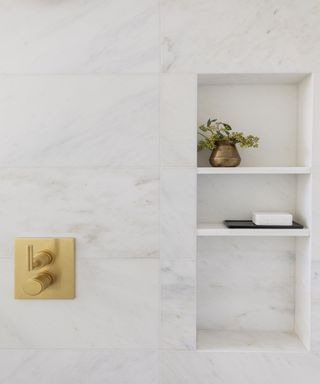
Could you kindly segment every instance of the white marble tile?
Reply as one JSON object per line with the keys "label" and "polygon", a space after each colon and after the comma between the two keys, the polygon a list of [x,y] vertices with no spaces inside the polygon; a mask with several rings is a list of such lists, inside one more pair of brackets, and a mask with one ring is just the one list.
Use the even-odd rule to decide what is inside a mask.
{"label": "white marble tile", "polygon": [[257,2],[249,0],[244,0],[240,3],[236,0],[204,0],[200,1],[192,0],[161,0],[162,70],[176,72],[198,72],[202,73],[223,72],[237,73],[242,72],[287,72],[320,71],[320,55],[317,48],[320,35],[320,26],[319,21],[320,9],[318,0],[296,1],[293,5],[291,0],[274,0],[270,2]]}
{"label": "white marble tile", "polygon": [[67,350],[0,350],[1,369],[0,372],[0,380],[2,384],[28,384],[36,381],[48,384],[55,384],[58,382],[62,384],[99,384],[103,383],[122,384],[126,383],[139,384],[158,384],[158,355],[155,351],[149,350],[89,350],[85,351]]}
{"label": "white marble tile", "polygon": [[78,260],[76,275],[76,298],[72,300],[48,300],[44,301],[30,300],[14,300],[13,295],[13,264],[11,260],[0,259],[0,298],[2,305],[0,311],[0,342],[1,348],[131,348],[157,348],[158,344],[159,314],[158,303],[159,291],[158,270],[159,266],[157,260],[129,260],[100,259],[88,260]]}
{"label": "white marble tile", "polygon": [[161,261],[161,276],[160,280],[161,284],[161,344],[164,349],[190,349],[192,350],[196,348],[196,282],[196,269],[195,260],[184,259]]}
{"label": "white marble tile", "polygon": [[0,54],[0,73],[72,73],[131,72],[135,73],[154,72],[159,71],[159,27],[158,2],[154,0],[112,0],[108,1],[100,0],[43,1],[40,3],[35,0],[24,2],[17,0],[0,0],[0,44],[2,48]]}
{"label": "white marble tile", "polygon": [[161,260],[178,259],[194,259],[196,254],[196,169],[167,169],[161,169],[160,178],[160,226]]}
{"label": "white marble tile", "polygon": [[226,219],[240,220],[252,218],[252,212],[259,211],[287,211],[295,214],[295,210],[296,196],[295,192],[296,183],[295,176],[289,175],[215,175],[214,177],[204,175],[198,177],[198,223],[210,223],[221,222]]}
{"label": "white marble tile", "polygon": [[312,276],[311,285],[311,348],[315,351],[320,352],[320,262],[316,261],[312,263],[312,269],[311,278]]}
{"label": "white marble tile", "polygon": [[197,325],[199,329],[251,331],[280,331],[289,332],[294,330],[295,272],[295,240],[288,238],[261,238],[243,238],[235,237],[228,239],[228,243],[222,238],[198,239],[197,279]]}
{"label": "white marble tile", "polygon": [[92,168],[29,168],[27,169],[0,169],[0,214],[4,219],[1,228],[0,247],[1,251],[0,257],[11,257],[13,252],[13,242],[15,237],[22,236],[64,236],[69,235],[75,237],[77,242],[77,257],[159,257],[159,190],[158,169],[151,170]]}
{"label": "white marble tile", "polygon": [[161,78],[160,105],[160,149],[161,165],[165,167],[196,167],[196,144],[197,104],[197,76],[193,74],[183,75],[179,75],[163,74]]}
{"label": "white marble tile", "polygon": [[[312,226],[314,233],[318,233],[320,226],[320,201],[319,197],[320,189],[320,168],[317,164],[313,167],[312,178],[312,194],[311,198],[312,206]],[[312,256],[312,260],[319,262],[320,260],[320,236],[314,236],[311,238]],[[313,152],[319,152],[316,148]]]}
{"label": "white marble tile", "polygon": [[159,107],[158,88],[158,77],[154,75],[124,75],[119,76],[0,76],[0,130],[2,138],[0,145],[0,166],[96,166],[143,167],[157,166],[159,162],[159,142],[158,133],[159,129],[158,112]]}
{"label": "white marble tile", "polygon": [[311,339],[311,292],[312,294],[311,285],[312,279],[311,275],[312,271],[311,253],[310,248],[310,238],[296,238],[296,257],[295,280],[296,285],[295,302],[295,331],[308,349],[310,349]]}
{"label": "white marble tile", "polygon": [[309,353],[220,353],[211,353],[184,351],[166,351],[162,353],[162,384],[176,384],[180,383],[189,384],[260,384],[281,384],[285,383],[296,384],[306,383],[311,384],[318,384],[320,380],[320,360],[319,356]]}

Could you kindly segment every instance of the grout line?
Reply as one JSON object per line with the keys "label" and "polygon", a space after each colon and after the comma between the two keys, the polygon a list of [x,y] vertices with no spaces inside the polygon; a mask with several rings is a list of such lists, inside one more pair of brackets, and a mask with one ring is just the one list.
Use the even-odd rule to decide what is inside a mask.
{"label": "grout line", "polygon": [[126,347],[118,348],[120,347],[115,348],[99,347],[60,347],[62,348],[56,347],[10,347],[8,348],[0,347],[0,351],[74,351],[78,352],[87,351],[159,351],[159,349],[156,345],[156,347]]}
{"label": "grout line", "polygon": [[113,170],[122,170],[124,171],[129,169],[130,170],[157,170],[159,169],[159,165],[142,166],[130,166],[124,167],[105,165],[90,166],[86,165],[71,166],[67,165],[66,166],[62,165],[40,166],[26,166],[0,165],[0,169],[14,169],[12,170],[19,169],[70,169],[81,170],[85,169],[92,170],[98,169]]}
{"label": "grout line", "polygon": [[108,77],[125,76],[132,77],[136,76],[137,77],[142,76],[140,77],[149,76],[156,76],[160,74],[160,70],[152,72],[108,72],[104,73],[104,72],[99,73],[91,72],[93,73],[88,72],[80,73],[73,72],[69,73],[68,72],[58,73],[49,73],[51,72],[45,73],[0,73],[0,78],[11,77],[68,77],[98,77],[96,78],[103,77]]}
{"label": "grout line", "polygon": [[[169,258],[165,258],[158,256],[153,256],[147,257],[149,256],[133,257],[100,257],[95,256],[91,257],[78,257],[77,260],[107,260],[157,260],[161,259],[165,263],[177,262],[181,261],[196,261],[196,257],[185,257]],[[13,260],[13,256],[0,256],[0,260]]]}

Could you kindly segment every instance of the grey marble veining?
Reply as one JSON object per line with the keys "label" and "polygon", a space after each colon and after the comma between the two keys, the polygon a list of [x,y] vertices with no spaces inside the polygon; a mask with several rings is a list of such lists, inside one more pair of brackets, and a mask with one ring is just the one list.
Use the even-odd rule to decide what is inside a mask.
{"label": "grey marble veining", "polygon": [[318,48],[318,43],[320,36],[320,26],[318,21],[320,14],[320,5],[317,0],[297,1],[285,0],[259,1],[244,0],[240,2],[236,0],[203,0],[199,1],[181,0],[161,0],[161,31],[162,53],[162,70],[172,72],[224,73],[255,72],[300,72],[313,70],[320,71],[320,56]]}
{"label": "grey marble veining", "polygon": [[285,383],[296,384],[306,383],[311,384],[317,384],[320,379],[320,356],[315,354],[305,353],[234,353],[230,352],[224,353],[180,351],[166,351],[162,353],[162,377],[163,383],[170,384],[184,383],[189,384],[199,383],[204,384],[212,384],[212,382],[219,384],[281,384]]}
{"label": "grey marble veining", "polygon": [[[319,266],[314,262],[312,273],[312,352],[287,353],[277,342],[277,353],[196,352],[196,265],[204,278],[198,280],[199,304],[209,308],[204,318],[199,310],[199,325],[240,329],[240,345],[247,336],[249,341],[270,344],[275,340],[264,339],[250,330],[272,328],[276,339],[279,329],[292,329],[294,314],[294,239],[269,239],[239,240],[228,239],[228,253],[224,253],[225,241],[202,239],[198,242],[200,253],[196,262],[196,183],[195,144],[197,91],[196,84],[197,73],[260,72],[270,73],[319,71],[320,7],[318,0],[273,0],[269,1],[233,0],[29,0],[0,0],[0,218],[0,382],[6,384],[28,384],[32,382],[83,384],[160,384],[318,384],[320,380],[319,357],[320,335]],[[77,299],[70,301],[15,301],[12,296],[12,246],[14,237],[21,235],[71,235],[77,237]],[[226,201],[215,204],[212,195],[216,187],[212,182],[199,180],[208,193],[199,193],[199,219],[222,219],[227,213],[247,214],[269,196],[264,208],[295,208],[295,178],[281,177],[269,183],[269,176],[258,181],[258,188],[236,207],[232,201],[229,210],[222,209]],[[319,175],[314,168],[312,178],[315,213],[312,222],[314,232],[318,232],[318,198]],[[317,129],[314,133],[314,165],[319,166],[317,146],[319,137]],[[237,297],[239,304],[226,313],[225,301]],[[315,259],[319,259],[318,238],[312,238]],[[307,267],[299,283],[308,290]],[[251,313],[244,304],[244,296],[250,300]],[[316,108],[314,118],[318,126],[319,113]],[[319,104],[319,95],[314,98],[314,106]]]}
{"label": "grey marble veining", "polygon": [[114,257],[118,258],[155,257],[159,256],[158,224],[159,220],[159,177],[157,169],[122,169],[94,168],[29,168],[11,169],[1,168],[0,173],[0,216],[6,219],[1,222],[0,257],[11,257],[13,250],[13,239],[18,236],[49,236],[65,235],[75,236],[77,243],[77,257],[96,258]]}
{"label": "grey marble veining", "polygon": [[72,300],[15,300],[12,293],[13,279],[13,261],[6,259],[0,259],[0,299],[2,304],[0,310],[0,344],[2,349],[11,348],[27,348],[61,349],[66,348],[81,349],[90,348],[123,349],[154,349],[158,348],[159,312],[159,287],[158,274],[159,264],[158,260],[134,259],[119,260],[111,259],[81,259],[77,260],[76,281],[76,298]]}

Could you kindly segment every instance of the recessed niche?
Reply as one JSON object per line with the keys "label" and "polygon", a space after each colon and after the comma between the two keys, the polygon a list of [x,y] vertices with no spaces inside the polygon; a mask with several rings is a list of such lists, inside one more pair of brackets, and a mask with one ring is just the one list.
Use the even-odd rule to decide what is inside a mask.
{"label": "recessed niche", "polygon": [[272,238],[268,237],[231,237],[227,238],[221,237],[207,237],[198,239],[197,280],[197,309],[198,349],[207,350],[222,350],[275,351],[304,350],[308,347],[309,333],[309,327],[304,326],[308,318],[308,300],[304,301],[307,296],[306,286],[300,284],[301,280],[308,279],[308,272],[301,265],[308,265],[308,255],[302,251],[307,245],[308,240],[283,237]]}
{"label": "recessed niche", "polygon": [[[197,289],[197,349],[225,351],[241,350],[246,351],[306,351],[310,345],[310,242],[312,207],[312,158],[311,153],[313,124],[313,77],[307,74],[291,75],[242,75],[200,75],[198,85],[198,124],[205,122],[209,117],[228,122],[234,129],[259,136],[260,144],[258,149],[239,149],[242,160],[240,167],[232,169],[211,169],[208,162],[209,150],[198,154],[197,218],[198,222]],[[296,221],[304,225],[304,230],[259,230],[258,236],[253,230],[232,231],[223,227],[223,220],[250,220],[253,211],[287,211],[292,213]]]}
{"label": "recessed niche", "polygon": [[[234,130],[259,136],[260,142],[258,149],[246,149],[238,148],[242,159],[241,166],[269,167],[302,166],[309,166],[311,159],[309,134],[311,133],[312,87],[311,77],[306,74],[292,75],[267,75],[200,75],[198,86],[198,125],[214,117],[221,121],[228,122]],[[207,149],[198,153],[198,166],[209,166],[208,159],[210,153]]]}

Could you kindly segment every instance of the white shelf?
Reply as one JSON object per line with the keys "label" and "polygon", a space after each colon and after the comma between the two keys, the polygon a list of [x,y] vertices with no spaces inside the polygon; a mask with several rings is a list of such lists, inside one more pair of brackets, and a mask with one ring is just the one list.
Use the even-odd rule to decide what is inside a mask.
{"label": "white shelf", "polygon": [[197,349],[203,351],[217,351],[221,352],[226,351],[261,352],[259,351],[268,352],[305,352],[306,348],[296,334],[288,332],[256,331],[224,331],[202,330],[198,330],[197,335]]}
{"label": "white shelf", "polygon": [[308,228],[298,229],[232,229],[225,227],[223,223],[211,223],[209,224],[198,224],[197,232],[197,236],[257,236],[292,237],[308,237],[310,233]]}
{"label": "white shelf", "polygon": [[225,167],[197,167],[197,174],[310,174],[311,170],[310,167],[229,167],[231,168]]}

